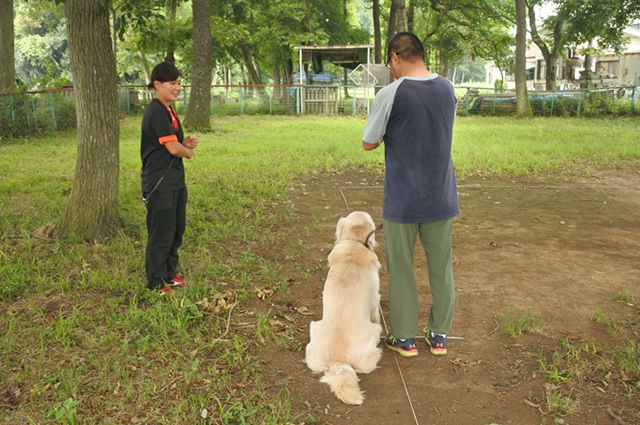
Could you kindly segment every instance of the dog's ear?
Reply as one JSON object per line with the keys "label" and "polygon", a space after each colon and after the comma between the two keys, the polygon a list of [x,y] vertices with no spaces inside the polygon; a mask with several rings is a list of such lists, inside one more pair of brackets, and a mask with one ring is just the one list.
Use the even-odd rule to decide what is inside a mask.
{"label": "dog's ear", "polygon": [[340,240],[344,225],[345,218],[343,217],[339,219],[339,220],[336,227],[336,234],[335,232],[336,243]]}

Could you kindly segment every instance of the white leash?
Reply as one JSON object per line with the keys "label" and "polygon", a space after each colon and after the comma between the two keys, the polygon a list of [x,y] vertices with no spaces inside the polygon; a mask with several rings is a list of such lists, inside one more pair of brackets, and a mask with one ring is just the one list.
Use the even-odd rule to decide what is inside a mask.
{"label": "white leash", "polygon": [[[394,358],[403,386],[416,425],[420,425],[412,402],[406,383],[397,358],[397,355],[394,351]],[[378,304],[378,309],[384,325],[386,333],[389,334],[389,330],[380,304]],[[339,187],[339,190],[344,202],[348,212],[351,213],[347,200],[341,187]]]}
{"label": "white leash", "polygon": [[[397,355],[394,351],[394,358],[404,389],[416,425],[419,425],[419,423],[409,392],[402,372],[397,358]],[[386,333],[389,334],[389,330],[380,304],[378,306],[380,314],[382,318]]]}

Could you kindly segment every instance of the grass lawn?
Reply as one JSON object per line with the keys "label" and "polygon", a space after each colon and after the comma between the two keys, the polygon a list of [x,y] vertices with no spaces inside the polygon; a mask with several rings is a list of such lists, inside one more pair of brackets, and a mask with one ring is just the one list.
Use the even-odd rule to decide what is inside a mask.
{"label": "grass lawn", "polygon": [[[199,134],[200,143],[193,161],[185,160],[189,194],[187,230],[180,260],[195,284],[181,289],[181,296],[168,300],[145,294],[143,260],[146,237],[144,206],[140,198],[139,116],[121,122],[120,208],[123,227],[118,235],[91,245],[72,239],[57,240],[41,237],[39,230],[61,218],[72,183],[76,151],[75,131],[0,142],[0,362],[0,422],[14,423],[118,424],[131,423],[190,424],[207,417],[215,423],[297,423],[312,419],[317,406],[310,405],[304,413],[291,408],[296,391],[283,376],[279,392],[269,391],[273,383],[264,378],[258,355],[265,344],[293,350],[300,349],[288,334],[275,336],[269,325],[269,304],[257,308],[254,301],[263,291],[288,292],[290,278],[304,279],[304,271],[262,257],[253,246],[267,246],[283,236],[276,233],[282,224],[295,219],[295,210],[286,193],[293,181],[354,166],[382,173],[384,149],[364,153],[360,143],[364,119],[356,117],[322,117],[234,116],[215,117],[213,133]],[[570,180],[588,175],[597,168],[640,167],[640,119],[548,119],[516,120],[509,118],[461,117],[456,120],[453,154],[459,181],[475,175],[549,177]],[[246,322],[248,332],[227,332],[229,316],[236,328]],[[288,260],[297,256],[295,242],[285,254]]]}

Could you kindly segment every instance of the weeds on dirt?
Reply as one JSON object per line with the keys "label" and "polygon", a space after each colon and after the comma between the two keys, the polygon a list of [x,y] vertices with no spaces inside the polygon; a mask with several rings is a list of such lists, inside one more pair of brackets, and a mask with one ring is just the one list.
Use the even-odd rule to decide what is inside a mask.
{"label": "weeds on dirt", "polygon": [[[593,342],[584,342],[564,337],[548,350],[541,350],[536,355],[539,365],[539,371],[546,380],[541,392],[543,396],[539,399],[530,391],[527,397],[529,404],[540,409],[543,414],[561,416],[580,414],[581,395],[592,400],[597,397],[598,393],[609,394],[629,400],[640,399],[640,345],[637,341],[637,336],[640,331],[640,311],[632,305],[628,304],[633,310],[611,319],[610,314],[599,308],[594,319],[602,328],[602,332],[608,334],[615,341],[613,345],[598,344]],[[608,299],[615,300],[619,299],[619,294]]]}
{"label": "weeds on dirt", "polygon": [[[314,421],[319,409],[301,398],[290,378],[268,375],[260,363],[262,350],[271,347],[298,354],[297,329],[308,322],[303,309],[286,307],[278,301],[292,290],[291,282],[306,280],[313,271],[309,265],[292,266],[304,252],[300,235],[292,235],[289,224],[297,217],[288,191],[303,189],[304,180],[328,172],[339,172],[349,165],[380,171],[384,152],[362,153],[360,143],[363,118],[281,117],[229,117],[216,120],[214,132],[200,136],[196,158],[185,163],[190,194],[187,229],[181,254],[182,270],[190,283],[168,299],[145,293],[143,262],[146,235],[144,206],[140,199],[139,119],[128,118],[121,125],[120,189],[121,233],[89,245],[77,239],[51,239],[46,235],[63,212],[72,183],[76,151],[75,133],[68,131],[39,138],[2,140],[0,192],[0,368],[0,411],[7,423],[151,423],[272,424]],[[607,167],[625,163],[640,164],[640,155],[634,135],[638,130],[638,121],[557,120],[553,140],[548,139],[548,120],[530,120],[457,118],[453,158],[461,177],[471,174],[520,175],[531,173],[585,173],[585,165]],[[596,361],[598,377],[625,397],[638,398],[637,343],[627,342],[624,347],[581,350],[574,356]],[[545,360],[570,381],[576,379],[578,362],[562,357]],[[510,325],[515,336],[536,326],[531,317]],[[617,336],[628,335],[632,328],[622,326]],[[582,134],[582,143],[575,143],[575,134]],[[616,372],[607,378],[607,367]],[[322,224],[315,219],[308,227]]]}
{"label": "weeds on dirt", "polygon": [[631,312],[625,312],[621,314],[614,314],[616,315],[609,314],[598,308],[595,313],[596,322],[606,325],[607,331],[611,336],[616,336],[621,330],[637,327],[640,323],[640,317]]}
{"label": "weeds on dirt", "polygon": [[530,333],[541,332],[545,326],[544,320],[540,316],[536,315],[529,311],[527,311],[524,315],[519,318],[512,318],[511,315],[504,317],[502,325],[502,329],[505,335],[515,338],[525,333]]}
{"label": "weeds on dirt", "polygon": [[635,300],[635,290],[621,290],[614,296],[608,298],[617,301],[628,303],[633,303]]}

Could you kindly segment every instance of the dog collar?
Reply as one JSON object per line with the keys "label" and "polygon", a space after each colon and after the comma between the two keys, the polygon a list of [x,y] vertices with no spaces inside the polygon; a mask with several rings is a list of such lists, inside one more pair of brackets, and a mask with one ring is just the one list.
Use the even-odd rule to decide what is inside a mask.
{"label": "dog collar", "polygon": [[366,248],[371,250],[371,248],[368,243],[369,239],[371,236],[375,231],[375,229],[374,229],[366,237],[364,243],[362,240],[351,238],[344,238],[340,239],[337,243],[338,244],[344,241],[347,241],[356,242],[365,246]]}

